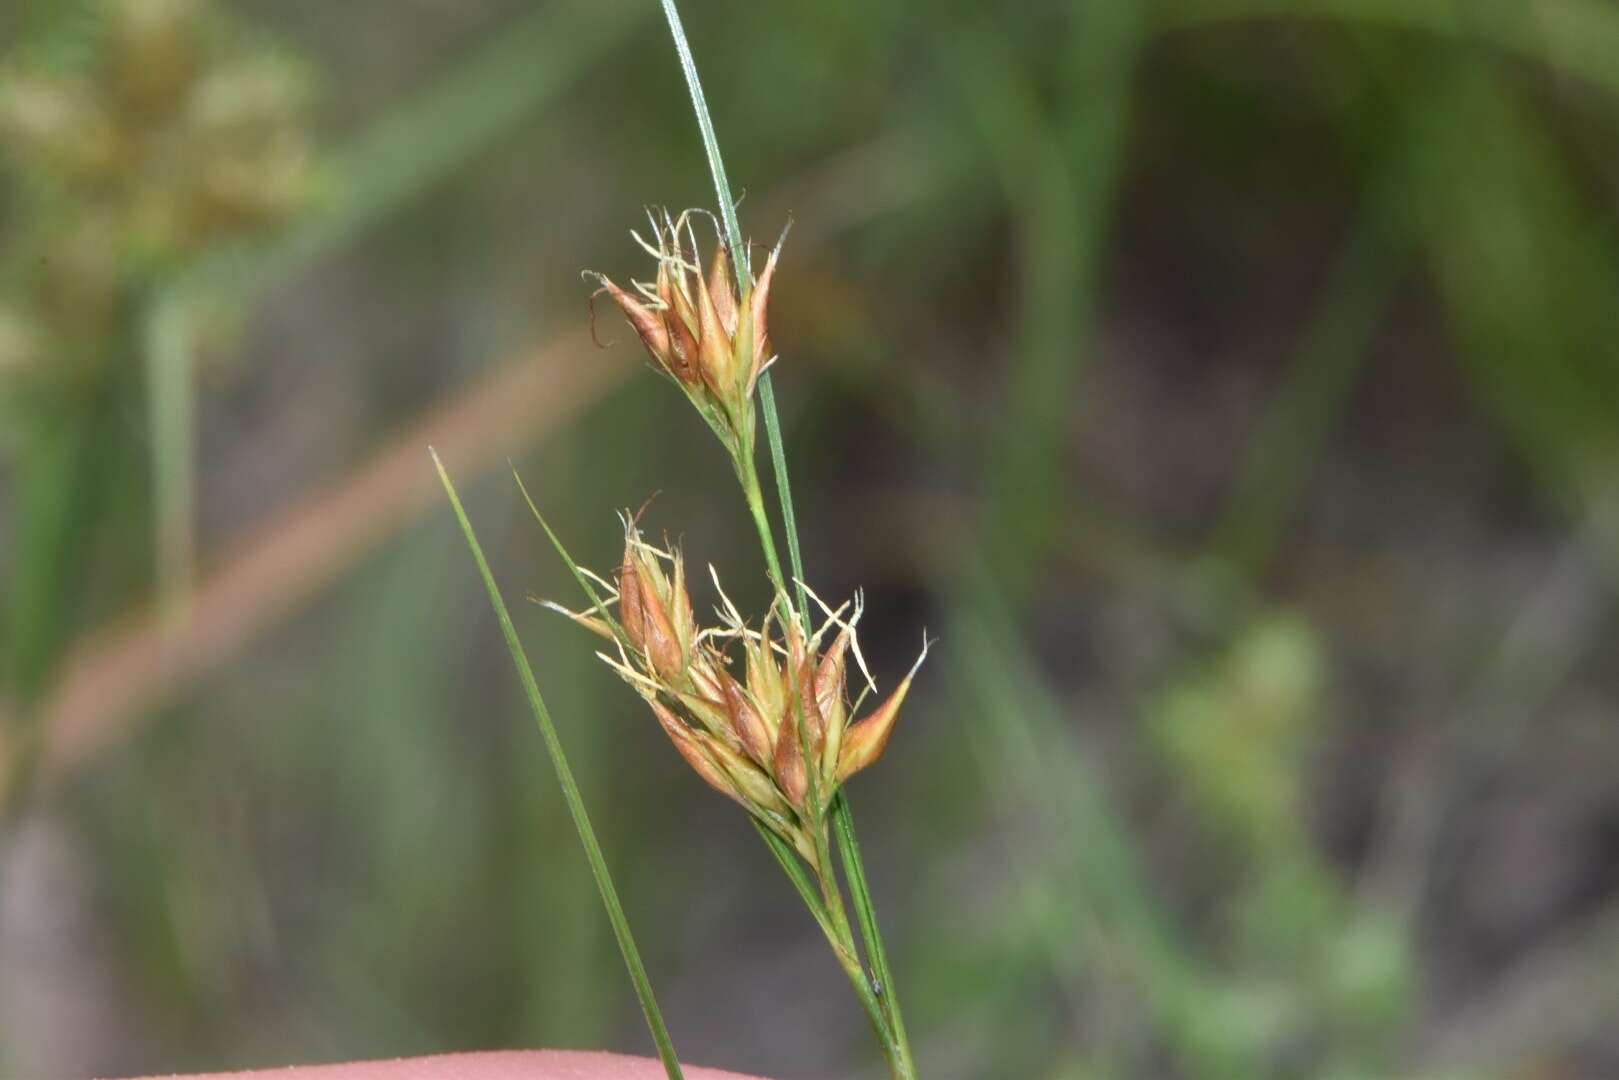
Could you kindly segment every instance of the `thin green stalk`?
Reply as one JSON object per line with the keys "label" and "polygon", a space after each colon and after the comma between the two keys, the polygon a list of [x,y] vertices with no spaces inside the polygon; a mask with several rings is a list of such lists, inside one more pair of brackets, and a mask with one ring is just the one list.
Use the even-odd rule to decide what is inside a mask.
{"label": "thin green stalk", "polygon": [[763,414],[790,562],[796,589],[796,598],[801,618],[808,620],[808,608],[805,584],[805,576],[780,422],[770,375],[768,371],[759,379],[758,388],[761,410]]}
{"label": "thin green stalk", "polygon": [[[773,587],[778,595],[784,598],[790,595],[787,589],[764,502],[758,472],[751,453],[744,449],[735,460],[736,470],[746,503],[757,530],[767,569]],[[799,608],[800,618],[804,613],[802,601]]]}
{"label": "thin green stalk", "polygon": [[[874,1013],[873,1020],[896,1077],[914,1077],[915,1072],[875,916],[874,907],[855,843],[852,817],[845,797],[834,799],[830,814],[842,845],[850,890],[854,899],[867,954],[880,969],[877,978],[885,993],[877,1001],[863,969],[849,974],[862,1001]],[[662,0],[662,5],[687,84],[712,177],[739,291],[746,292],[750,280],[749,260],[714,128],[689,44],[674,0]],[[805,577],[782,434],[771,374],[765,371],[758,383],[759,401],[764,420],[801,621],[808,619]],[[758,531],[773,585],[784,598],[787,594],[770,524],[764,508],[751,446],[738,448],[737,472]],[[842,905],[830,859],[823,858],[822,874],[831,876],[830,896],[837,898],[837,911],[830,912],[835,918]]]}
{"label": "thin green stalk", "polygon": [[880,1046],[896,1080],[914,1080],[916,1074],[908,1046],[900,1038],[889,1011],[877,993],[872,979],[861,962],[854,941],[854,933],[846,912],[824,831],[817,827],[815,842],[820,868],[818,878],[825,907],[829,913],[831,926],[828,936],[835,953],[859,1000],[867,1012]]}
{"label": "thin green stalk", "polygon": [[0,761],[0,830],[13,822],[36,782],[46,739],[37,703],[48,689],[69,640],[87,579],[84,569],[97,530],[109,509],[102,480],[116,450],[112,414],[127,388],[128,368],[121,353],[108,358],[113,375],[49,416],[38,417],[27,432],[17,468],[12,507],[17,529],[9,572],[11,580],[4,620],[3,681],[15,712],[3,734],[7,752]]}
{"label": "thin green stalk", "polygon": [[491,571],[457,493],[435,450],[429,451],[483,581],[555,769],[567,805],[576,828],[630,977],[669,1080],[683,1080],[682,1071],[584,804],[556,730]]}
{"label": "thin green stalk", "polygon": [[[746,294],[750,283],[749,254],[735,209],[735,203],[694,59],[674,0],[662,0],[662,5],[688,87],[714,185],[722,223],[733,258],[732,265],[740,294]],[[758,379],[758,394],[765,425],[784,528],[800,618],[807,619],[807,599],[803,585],[804,573],[779,416],[770,372],[766,371]],[[774,540],[766,540],[769,550],[774,553]],[[770,530],[766,525],[761,531],[761,538],[767,536]]]}
{"label": "thin green stalk", "polygon": [[874,982],[873,991],[882,1003],[890,1023],[895,1044],[903,1054],[907,1069],[914,1075],[915,1067],[911,1060],[908,1037],[895,995],[893,977],[876,919],[875,910],[865,875],[863,862],[846,796],[840,791],[834,802],[832,818],[840,854],[870,965]]}
{"label": "thin green stalk", "polygon": [[[724,167],[715,132],[689,43],[674,0],[661,0],[673,41],[690,94],[697,123],[716,191],[720,214],[732,255],[733,270],[740,292],[746,292],[750,274],[748,250],[744,242],[730,186]],[[770,378],[767,372],[760,381]]]}
{"label": "thin green stalk", "polygon": [[802,862],[790,844],[772,831],[762,822],[755,818],[750,819],[784,872],[792,882],[816,920],[831,941],[835,935],[823,901]]}
{"label": "thin green stalk", "polygon": [[[791,847],[755,818],[753,823],[783,871],[792,882],[823,933],[868,1015],[880,1046],[897,1075],[914,1077],[914,1068],[902,1073],[896,1061],[899,1050],[886,1016],[860,962],[846,916],[836,916],[828,910],[828,875],[819,872],[813,879]],[[830,894],[835,894],[836,886],[834,881],[830,887]]]}
{"label": "thin green stalk", "polygon": [[188,606],[195,551],[195,423],[194,359],[188,338],[186,302],[177,291],[160,294],[147,306],[143,328],[152,446],[153,489],[157,524],[157,574],[159,601],[166,616],[179,617]]}

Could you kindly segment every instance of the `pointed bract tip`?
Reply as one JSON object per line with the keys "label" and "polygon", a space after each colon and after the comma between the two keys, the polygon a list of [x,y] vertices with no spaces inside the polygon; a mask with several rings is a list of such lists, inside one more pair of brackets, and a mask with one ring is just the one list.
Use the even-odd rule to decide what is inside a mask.
{"label": "pointed bract tip", "polygon": [[840,748],[835,779],[840,783],[877,761],[883,753],[892,735],[898,714],[915,676],[928,653],[930,643],[925,634],[922,652],[897,689],[868,716],[848,728]]}

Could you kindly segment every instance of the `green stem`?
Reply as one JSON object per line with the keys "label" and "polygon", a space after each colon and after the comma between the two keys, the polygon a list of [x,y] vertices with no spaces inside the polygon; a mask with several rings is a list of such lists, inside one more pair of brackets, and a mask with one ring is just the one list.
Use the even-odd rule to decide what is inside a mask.
{"label": "green stem", "polygon": [[429,450],[485,586],[559,780],[568,810],[573,820],[630,977],[669,1080],[683,1080],[682,1071],[643,964],[561,742],[489,566],[456,491],[435,451]]}
{"label": "green stem", "polygon": [[[756,527],[771,583],[778,597],[785,601],[790,596],[779,559],[767,510],[765,506],[759,477],[751,447],[742,447],[733,462],[750,515]],[[804,615],[800,605],[800,619]]]}
{"label": "green stem", "polygon": [[894,988],[894,981],[876,918],[875,909],[867,881],[849,806],[845,795],[840,792],[835,799],[832,810],[832,820],[841,858],[875,983],[874,991],[882,1005],[889,1022],[895,1044],[908,1074],[915,1075],[907,1033]]}
{"label": "green stem", "polygon": [[835,954],[871,1022],[874,1032],[895,1080],[915,1080],[916,1073],[910,1058],[909,1048],[899,1039],[860,959],[823,834],[817,841],[817,851],[823,865],[817,876],[821,889],[823,905],[829,916],[829,923],[822,925]]}
{"label": "green stem", "polygon": [[[0,830],[14,821],[33,789],[45,750],[46,738],[39,706],[62,658],[83,596],[92,541],[108,507],[102,480],[115,452],[111,414],[128,388],[124,365],[114,364],[115,375],[61,403],[61,411],[39,417],[27,432],[16,475],[13,508],[17,531],[9,573],[12,577],[5,620],[4,678],[14,711],[9,730],[0,733],[6,745],[0,756]],[[112,362],[124,359],[121,354],[107,358]]]}
{"label": "green stem", "polygon": [[[841,797],[833,801],[832,812],[846,866],[868,955],[877,966],[884,993],[879,1002],[857,957],[823,834],[816,841],[822,855],[820,872],[831,918],[841,920],[845,948],[834,942],[834,949],[849,975],[863,1004],[870,1011],[885,1053],[897,1080],[913,1080],[915,1073],[864,874],[846,800]],[[750,282],[749,260],[714,128],[688,41],[674,0],[661,1],[689,92],[714,184],[719,211],[733,256],[732,263],[740,294],[747,293]],[[800,543],[772,377],[768,371],[759,380],[758,389],[797,598],[798,616],[807,633],[809,616]],[[734,449],[736,471],[758,532],[773,587],[784,600],[789,596],[759,483],[751,441]]]}
{"label": "green stem", "polygon": [[761,410],[763,414],[787,545],[790,564],[796,589],[795,593],[801,618],[807,632],[808,608],[801,551],[779,417],[770,375],[767,371],[759,380],[758,387]]}
{"label": "green stem", "polygon": [[182,617],[189,605],[195,553],[195,414],[194,363],[187,325],[189,312],[178,290],[158,295],[146,308],[143,327],[149,420],[151,430],[153,487],[157,530],[157,577],[159,605],[166,619]]}

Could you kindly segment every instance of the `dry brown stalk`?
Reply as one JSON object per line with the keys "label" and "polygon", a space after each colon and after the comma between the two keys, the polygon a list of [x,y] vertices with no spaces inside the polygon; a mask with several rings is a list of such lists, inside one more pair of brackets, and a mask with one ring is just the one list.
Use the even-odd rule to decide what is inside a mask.
{"label": "dry brown stalk", "polygon": [[582,329],[566,333],[501,366],[459,398],[433,411],[349,474],[315,492],[230,547],[198,586],[187,616],[175,623],[148,605],[89,635],[70,651],[56,685],[44,703],[44,779],[59,777],[126,733],[134,723],[198,677],[232,658],[245,644],[297,612],[368,552],[437,505],[440,494],[435,476],[420,466],[427,445],[435,446],[447,464],[466,476],[497,464],[598,401],[635,368],[626,353],[595,351]]}

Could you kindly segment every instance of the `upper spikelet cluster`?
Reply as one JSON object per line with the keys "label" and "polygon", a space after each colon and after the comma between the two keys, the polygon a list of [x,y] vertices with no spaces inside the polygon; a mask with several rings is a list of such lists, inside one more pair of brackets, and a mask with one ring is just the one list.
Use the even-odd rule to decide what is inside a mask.
{"label": "upper spikelet cluster", "polygon": [[[616,588],[598,577],[598,583],[610,593],[597,608],[581,613],[549,605],[616,643],[615,652],[598,654],[647,701],[657,720],[684,759],[713,787],[740,803],[812,862],[816,860],[813,830],[822,829],[826,809],[841,783],[878,759],[886,747],[915,672],[915,666],[895,691],[859,720],[853,719],[860,703],[874,686],[860,653],[856,629],[862,610],[859,598],[834,610],[822,605],[824,620],[814,632],[806,632],[792,612],[768,614],[756,629],[746,624],[709,569],[722,601],[715,626],[699,627],[688,594],[684,558],[677,548],[650,545],[627,517],[625,547]],[[865,682],[857,701],[850,702],[846,673],[852,656]],[[733,672],[732,650],[741,652],[741,668]]]}
{"label": "upper spikelet cluster", "polygon": [[631,232],[636,241],[658,261],[654,282],[633,282],[634,292],[622,288],[605,275],[587,272],[618,305],[659,369],[678,384],[719,435],[741,445],[751,445],[753,425],[752,393],[759,377],[772,361],[766,308],[782,242],[773,249],[761,274],[739,291],[730,250],[723,240],[718,239],[705,276],[692,219],[702,212],[687,210],[676,217],[648,210],[652,240]]}

